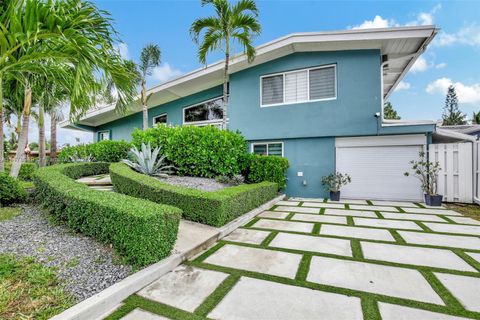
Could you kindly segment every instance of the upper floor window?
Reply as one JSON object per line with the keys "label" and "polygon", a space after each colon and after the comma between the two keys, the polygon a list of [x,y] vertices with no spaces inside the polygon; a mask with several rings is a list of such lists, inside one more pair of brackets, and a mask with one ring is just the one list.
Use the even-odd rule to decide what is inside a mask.
{"label": "upper floor window", "polygon": [[156,126],[158,124],[166,124],[167,122],[167,114],[165,113],[159,115],[154,117],[153,120],[153,126]]}
{"label": "upper floor window", "polygon": [[183,124],[200,125],[198,126],[207,125],[216,125],[221,124],[223,117],[223,98],[219,97],[199,104],[187,107],[183,109]]}
{"label": "upper floor window", "polygon": [[109,140],[110,140],[110,131],[108,130],[106,131],[102,131],[98,132],[98,141]]}
{"label": "upper floor window", "polygon": [[287,104],[336,99],[336,65],[324,66],[287,72],[271,75],[261,76],[261,107]]}

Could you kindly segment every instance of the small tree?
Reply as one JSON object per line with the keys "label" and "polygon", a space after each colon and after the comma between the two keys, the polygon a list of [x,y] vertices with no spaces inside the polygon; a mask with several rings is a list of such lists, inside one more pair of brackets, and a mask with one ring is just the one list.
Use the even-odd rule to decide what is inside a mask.
{"label": "small tree", "polygon": [[142,50],[140,57],[140,62],[138,65],[138,74],[140,78],[141,86],[141,100],[143,108],[143,130],[148,129],[148,105],[147,107],[148,98],[146,92],[146,77],[152,75],[153,69],[160,65],[161,57],[161,51],[158,45],[154,44],[147,44]]}
{"label": "small tree", "polygon": [[327,176],[322,177],[322,182],[321,180],[322,185],[324,185],[327,190],[332,192],[336,192],[340,191],[341,187],[351,182],[351,177],[347,174],[343,174],[339,172],[335,172]]}
{"label": "small tree", "polygon": [[[434,163],[429,161],[426,157],[425,152],[421,151],[419,154],[419,159],[410,161],[412,165],[413,175],[420,180],[422,189],[426,194],[431,195],[437,195],[438,179],[438,174],[441,170],[439,162]],[[410,172],[405,172],[404,175],[406,176],[410,176]]]}
{"label": "small tree", "polygon": [[397,113],[390,102],[386,102],[384,105],[384,119],[387,119],[400,120],[401,118]]}
{"label": "small tree", "polygon": [[480,111],[478,112],[473,112],[472,119],[472,124],[480,124]]}
{"label": "small tree", "polygon": [[452,85],[450,85],[447,93],[442,117],[443,119],[443,125],[462,125],[466,123],[465,120],[466,115],[459,110],[458,103],[458,98],[456,94],[455,87]]}

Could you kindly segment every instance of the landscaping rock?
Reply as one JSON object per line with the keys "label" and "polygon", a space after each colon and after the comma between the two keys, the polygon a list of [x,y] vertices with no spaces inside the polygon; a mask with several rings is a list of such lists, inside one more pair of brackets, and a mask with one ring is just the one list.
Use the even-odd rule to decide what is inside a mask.
{"label": "landscaping rock", "polygon": [[231,185],[217,182],[215,179],[197,177],[183,176],[170,176],[165,178],[156,178],[161,181],[172,185],[179,186],[201,190],[206,191],[216,191],[228,187],[233,186]]}

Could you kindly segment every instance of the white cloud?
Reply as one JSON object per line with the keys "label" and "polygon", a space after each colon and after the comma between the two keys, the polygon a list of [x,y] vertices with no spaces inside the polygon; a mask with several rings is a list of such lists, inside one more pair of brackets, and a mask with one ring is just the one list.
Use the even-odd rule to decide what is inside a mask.
{"label": "white cloud", "polygon": [[422,25],[433,25],[434,23],[434,16],[437,11],[441,9],[441,4],[439,4],[435,6],[428,12],[421,12],[417,15],[416,20],[410,22],[405,25],[411,26]]}
{"label": "white cloud", "polygon": [[161,65],[162,66],[156,67],[155,67],[152,74],[152,78],[160,82],[164,82],[170,79],[178,76],[182,74],[180,70],[173,68],[166,62]]}
{"label": "white cloud", "polygon": [[436,65],[435,66],[436,69],[441,69],[445,68],[447,64],[444,62],[440,63],[439,63]]}
{"label": "white cloud", "polygon": [[454,82],[449,78],[444,77],[436,80],[428,85],[426,88],[426,92],[430,94],[440,94],[445,95],[447,92],[449,86],[452,85],[454,86],[460,103],[480,103],[480,83],[475,84],[471,85],[466,85],[460,82]]}
{"label": "white cloud", "polygon": [[366,20],[361,24],[357,26],[352,27],[352,29],[361,29],[380,28],[385,28],[390,27],[396,25],[396,23],[392,20],[385,19],[378,15],[376,15],[373,20]]}
{"label": "white cloud", "polygon": [[459,44],[473,46],[480,46],[480,25],[475,24],[471,24],[471,25],[463,27],[459,31],[455,33],[451,33],[441,32],[434,41],[433,43],[438,46],[446,46],[455,44]]}
{"label": "white cloud", "polygon": [[119,53],[122,58],[127,60],[130,59],[128,45],[125,43],[120,43],[114,46],[115,48]]}
{"label": "white cloud", "polygon": [[401,81],[396,87],[394,91],[396,91],[407,90],[411,88],[411,84],[407,82],[403,81]]}
{"label": "white cloud", "polygon": [[426,71],[430,66],[426,59],[424,57],[420,56],[415,62],[411,68],[410,70],[414,73]]}

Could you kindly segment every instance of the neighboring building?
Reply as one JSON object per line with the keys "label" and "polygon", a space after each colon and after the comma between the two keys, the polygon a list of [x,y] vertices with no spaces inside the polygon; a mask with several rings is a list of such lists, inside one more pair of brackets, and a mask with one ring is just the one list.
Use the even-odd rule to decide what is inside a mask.
{"label": "neighboring building", "polygon": [[[248,141],[251,152],[287,157],[290,162],[286,192],[289,196],[322,197],[327,195],[321,184],[321,177],[336,170],[351,174],[353,182],[342,190],[342,195],[347,198],[421,200],[422,194],[419,183],[414,177],[405,177],[403,173],[410,168],[409,161],[418,157],[418,152],[431,142],[436,123],[432,121],[419,121],[413,122],[382,120],[383,103],[436,34],[437,30],[433,25],[396,28],[293,34],[257,47],[257,56],[253,63],[248,63],[243,55],[232,58],[229,88],[229,129],[240,131]],[[222,112],[222,74],[223,62],[220,61],[154,87],[148,91],[150,98],[149,118],[152,126],[158,123],[178,125],[220,125]],[[142,128],[141,104],[137,100],[128,116],[117,115],[112,106],[92,110],[76,124],[64,123],[64,127],[93,131],[96,139],[129,139],[134,128]]]}
{"label": "neighboring building", "polygon": [[444,130],[446,130],[459,133],[468,135],[473,137],[477,139],[477,141],[480,137],[480,125],[478,124],[467,124],[465,125],[455,125],[443,126],[439,125],[438,128]]}

